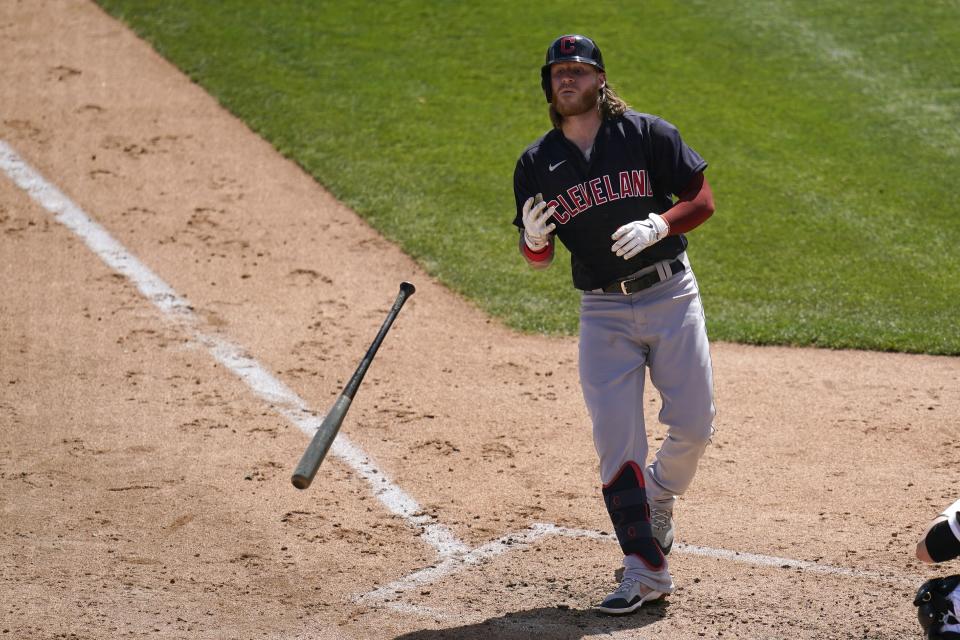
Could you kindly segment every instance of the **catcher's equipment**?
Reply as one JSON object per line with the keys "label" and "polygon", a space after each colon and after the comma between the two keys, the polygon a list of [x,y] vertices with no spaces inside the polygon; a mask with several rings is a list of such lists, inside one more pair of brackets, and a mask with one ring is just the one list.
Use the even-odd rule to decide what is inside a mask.
{"label": "catcher's equipment", "polygon": [[923,583],[918,590],[913,604],[918,607],[918,620],[925,633],[924,637],[930,640],[960,640],[960,619],[957,614],[960,609],[960,594],[956,591],[960,582],[960,575],[953,575],[942,578],[934,578]]}
{"label": "catcher's equipment", "polygon": [[948,561],[960,556],[960,540],[958,540],[951,527],[949,519],[936,523],[928,532],[924,541],[928,553],[931,559],[937,563]]}
{"label": "catcher's equipment", "polygon": [[552,102],[552,91],[550,73],[550,68],[553,64],[566,61],[579,62],[594,66],[601,72],[605,71],[601,53],[599,48],[591,39],[581,35],[571,34],[562,36],[556,39],[547,50],[545,63],[541,70],[542,87],[548,103]]}
{"label": "catcher's equipment", "polygon": [[604,500],[622,550],[625,555],[635,555],[654,571],[658,571],[664,567],[664,556],[653,534],[650,521],[650,511],[647,500],[642,470],[633,462],[627,462],[611,482],[604,486],[602,490]]}

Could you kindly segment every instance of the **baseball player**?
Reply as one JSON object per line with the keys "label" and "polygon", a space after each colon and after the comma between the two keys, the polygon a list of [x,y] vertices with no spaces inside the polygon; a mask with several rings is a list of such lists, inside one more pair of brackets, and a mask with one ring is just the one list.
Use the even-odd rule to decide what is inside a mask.
{"label": "baseball player", "polygon": [[960,640],[960,575],[954,574],[949,576],[930,579],[923,583],[916,593],[913,603],[917,608],[917,616],[925,638],[929,640]]}
{"label": "baseball player", "polygon": [[[918,608],[918,618],[925,637],[932,640],[960,639],[960,575],[953,575],[927,580],[919,588],[913,602]],[[929,523],[916,547],[916,555],[919,560],[929,564],[941,563],[960,557],[960,499],[948,507]]]}
{"label": "baseball player", "polygon": [[[677,128],[663,119],[631,110],[609,85],[599,47],[584,35],[563,35],[550,45],[540,74],[553,128],[525,149],[517,162],[514,179],[520,252],[533,268],[545,268],[552,262],[557,237],[570,251],[573,286],[581,291],[579,351],[579,375],[599,457],[603,498],[624,556],[623,582],[597,608],[607,614],[625,614],[674,590],[667,559],[674,540],[673,501],[690,486],[699,461],[713,433],[714,408],[711,358],[698,286],[685,251],[686,233],[703,223],[714,211],[713,195],[703,173],[708,164],[682,140]],[[649,465],[642,401],[646,369],[662,400],[659,420],[667,426],[667,437]]]}

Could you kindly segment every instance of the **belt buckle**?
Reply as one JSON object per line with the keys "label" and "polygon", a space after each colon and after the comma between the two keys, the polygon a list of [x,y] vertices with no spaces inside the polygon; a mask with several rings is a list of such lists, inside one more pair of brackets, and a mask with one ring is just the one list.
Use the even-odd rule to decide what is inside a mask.
{"label": "belt buckle", "polygon": [[626,287],[627,282],[631,281],[633,280],[624,280],[620,282],[620,287],[623,294],[624,295],[630,295]]}

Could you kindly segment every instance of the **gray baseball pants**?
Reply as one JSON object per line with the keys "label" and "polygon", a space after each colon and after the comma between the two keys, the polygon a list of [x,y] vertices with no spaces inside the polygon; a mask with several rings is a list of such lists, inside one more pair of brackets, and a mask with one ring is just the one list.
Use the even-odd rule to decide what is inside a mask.
{"label": "gray baseball pants", "polygon": [[[579,353],[579,370],[584,399],[593,424],[594,443],[599,456],[601,481],[607,485],[627,462],[632,461],[643,469],[648,502],[670,502],[687,490],[695,474],[700,459],[712,435],[714,414],[712,367],[703,309],[696,280],[685,253],[681,255],[685,270],[646,289],[630,295],[584,292],[581,299]],[[667,428],[665,439],[649,465],[643,402],[646,370],[661,399],[659,419]],[[635,577],[651,587],[667,593],[674,589],[667,562],[660,571],[652,571],[637,558],[630,555],[624,557],[625,575]]]}

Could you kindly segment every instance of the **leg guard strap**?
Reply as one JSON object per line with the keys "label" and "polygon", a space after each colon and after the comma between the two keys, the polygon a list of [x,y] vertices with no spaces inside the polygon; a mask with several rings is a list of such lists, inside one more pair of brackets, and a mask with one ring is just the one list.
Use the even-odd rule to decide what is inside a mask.
{"label": "leg guard strap", "polygon": [[650,517],[642,471],[634,462],[628,462],[620,470],[613,480],[603,487],[604,500],[622,550],[625,555],[636,555],[652,570],[661,570],[664,566],[664,557],[653,536],[650,523]]}

